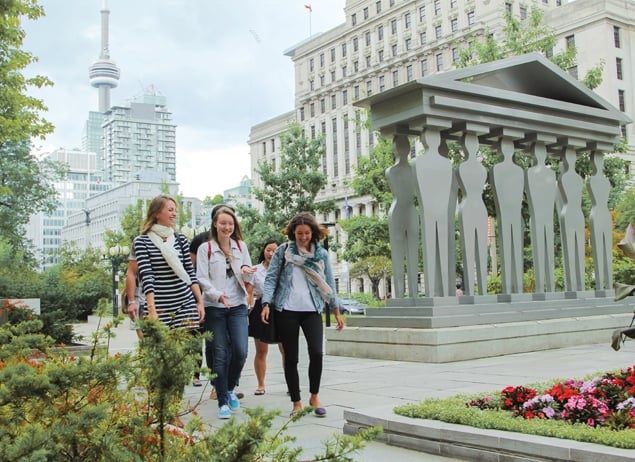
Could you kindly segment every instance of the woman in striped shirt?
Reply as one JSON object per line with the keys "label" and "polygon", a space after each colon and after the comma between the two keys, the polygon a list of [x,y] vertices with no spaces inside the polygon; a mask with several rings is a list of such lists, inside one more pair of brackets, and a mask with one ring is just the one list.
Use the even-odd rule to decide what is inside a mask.
{"label": "woman in striped shirt", "polygon": [[147,313],[150,318],[158,319],[161,323],[171,328],[183,328],[197,330],[204,319],[205,314],[201,291],[193,267],[189,253],[189,243],[183,234],[174,232],[177,214],[177,203],[171,196],[161,195],[153,199],[148,209],[146,218],[142,227],[142,234],[134,239],[134,243],[139,273],[146,300]]}

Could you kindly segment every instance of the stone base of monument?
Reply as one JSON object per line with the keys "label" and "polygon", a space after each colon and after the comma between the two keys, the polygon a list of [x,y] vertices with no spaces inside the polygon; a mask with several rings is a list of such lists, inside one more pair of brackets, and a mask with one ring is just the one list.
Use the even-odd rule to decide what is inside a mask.
{"label": "stone base of monument", "polygon": [[578,344],[603,343],[610,347],[612,330],[629,326],[633,316],[633,306],[628,299],[614,303],[612,291],[596,292],[579,292],[447,297],[442,298],[390,299],[386,308],[367,309],[367,316],[348,316],[344,331],[326,330],[326,353],[332,355],[393,360],[439,363],[566,347]]}

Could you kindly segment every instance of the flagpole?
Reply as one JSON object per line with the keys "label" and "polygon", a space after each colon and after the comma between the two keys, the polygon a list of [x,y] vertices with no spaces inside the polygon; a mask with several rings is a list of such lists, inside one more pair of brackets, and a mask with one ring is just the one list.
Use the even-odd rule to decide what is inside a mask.
{"label": "flagpole", "polygon": [[311,19],[312,11],[312,6],[309,4],[305,4],[304,6],[309,12],[309,37],[311,37],[312,33]]}

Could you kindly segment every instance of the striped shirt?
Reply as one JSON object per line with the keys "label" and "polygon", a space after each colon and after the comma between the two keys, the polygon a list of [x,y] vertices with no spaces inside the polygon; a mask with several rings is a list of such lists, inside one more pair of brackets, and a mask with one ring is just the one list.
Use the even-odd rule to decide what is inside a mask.
{"label": "striped shirt", "polygon": [[[172,328],[180,327],[194,329],[199,328],[198,313],[196,307],[196,301],[190,286],[180,279],[168,264],[159,250],[147,235],[140,235],[134,239],[134,246],[137,258],[138,270],[142,283],[144,294],[154,293],[154,299],[157,313],[160,323]],[[198,283],[188,251],[189,245],[187,239],[183,234],[175,233],[175,247],[179,252],[184,268],[189,275],[192,283]]]}

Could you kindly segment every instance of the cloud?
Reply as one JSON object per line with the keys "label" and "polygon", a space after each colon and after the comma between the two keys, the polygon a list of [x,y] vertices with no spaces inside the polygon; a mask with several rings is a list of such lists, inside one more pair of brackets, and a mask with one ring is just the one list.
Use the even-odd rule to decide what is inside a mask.
{"label": "cloud", "polygon": [[[157,0],[147,1],[109,0],[110,56],[121,69],[120,85],[111,92],[111,104],[124,104],[152,88],[164,96],[177,126],[177,178],[185,195],[198,197],[213,196],[238,185],[244,175],[251,176],[247,142],[250,127],[294,108],[294,64],[283,52],[309,36],[309,16],[302,0],[246,0],[239,3],[214,0]],[[78,147],[88,111],[97,110],[97,91],[89,85],[88,68],[100,54],[100,18],[101,0],[40,0],[47,15],[36,22],[25,20],[23,25],[27,33],[24,48],[39,57],[39,62],[30,68],[28,73],[48,75],[55,83],[54,88],[33,92],[50,108],[45,117],[56,126],[56,131],[47,138],[46,144],[55,147]],[[344,22],[344,0],[320,0],[312,3],[311,32],[326,31]]]}

